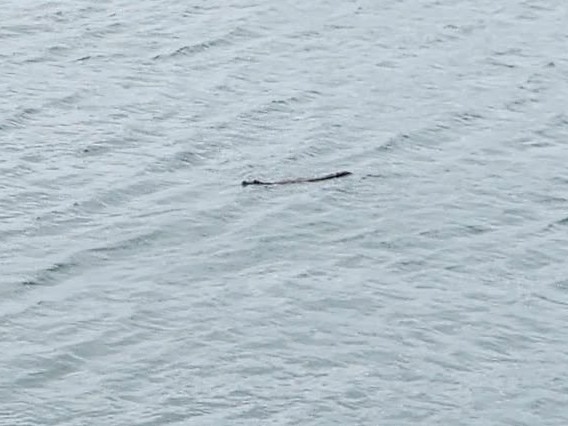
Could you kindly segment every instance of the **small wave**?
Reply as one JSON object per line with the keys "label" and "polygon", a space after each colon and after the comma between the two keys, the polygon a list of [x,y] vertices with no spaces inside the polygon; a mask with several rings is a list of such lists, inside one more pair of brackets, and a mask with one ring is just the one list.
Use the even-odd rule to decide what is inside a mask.
{"label": "small wave", "polygon": [[6,119],[4,123],[0,123],[0,130],[9,129],[16,129],[23,128],[41,111],[39,108],[27,107],[22,109]]}
{"label": "small wave", "polygon": [[72,270],[76,263],[70,261],[66,262],[56,263],[49,267],[43,270],[38,272],[35,277],[27,279],[22,282],[22,285],[28,287],[51,285],[56,283],[56,282],[64,277],[69,274]]}
{"label": "small wave", "polygon": [[79,252],[71,256],[65,261],[55,263],[51,266],[37,272],[33,276],[23,280],[21,284],[26,287],[47,286],[54,285],[65,280],[82,271],[99,265],[120,255],[127,255],[135,251],[139,253],[142,247],[147,246],[159,236],[160,232],[156,231],[152,231],[121,240],[107,245],[88,249]]}
{"label": "small wave", "polygon": [[238,28],[233,30],[223,36],[207,40],[194,44],[183,46],[169,53],[156,55],[151,59],[155,60],[170,59],[182,56],[191,56],[202,53],[214,48],[225,47],[232,45],[236,41],[250,39],[256,36],[256,33],[244,29]]}

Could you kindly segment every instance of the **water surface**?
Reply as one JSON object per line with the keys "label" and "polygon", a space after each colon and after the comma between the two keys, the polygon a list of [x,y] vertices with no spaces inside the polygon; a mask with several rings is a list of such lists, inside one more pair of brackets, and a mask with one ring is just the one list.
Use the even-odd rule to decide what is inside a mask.
{"label": "water surface", "polygon": [[[0,424],[13,425],[408,425],[564,425],[568,423],[567,401],[568,209],[566,140],[568,135],[567,5],[561,1],[383,1],[170,1],[26,1],[7,0],[0,21],[0,354]],[[323,174],[350,169],[354,176],[315,184],[264,188],[239,186],[242,179],[280,179]]]}

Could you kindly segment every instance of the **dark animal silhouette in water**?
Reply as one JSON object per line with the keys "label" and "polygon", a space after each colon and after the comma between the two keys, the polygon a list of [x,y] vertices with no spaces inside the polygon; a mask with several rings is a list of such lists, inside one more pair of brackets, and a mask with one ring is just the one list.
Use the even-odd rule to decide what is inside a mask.
{"label": "dark animal silhouette in water", "polygon": [[320,177],[312,178],[301,178],[285,180],[269,182],[260,181],[255,179],[251,181],[242,181],[242,186],[255,185],[266,185],[264,186],[273,185],[279,185],[301,183],[316,182],[338,178],[346,176],[352,175],[352,173],[347,171],[343,171],[331,174]]}

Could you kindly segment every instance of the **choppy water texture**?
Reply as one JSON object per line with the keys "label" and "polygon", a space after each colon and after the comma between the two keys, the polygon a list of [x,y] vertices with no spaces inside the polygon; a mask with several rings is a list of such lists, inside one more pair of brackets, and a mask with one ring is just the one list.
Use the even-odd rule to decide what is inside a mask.
{"label": "choppy water texture", "polygon": [[[0,357],[0,425],[568,425],[568,151],[568,29],[567,1],[411,0],[311,1],[51,1],[7,0],[0,11]],[[280,179],[323,174],[350,169],[354,176],[327,182],[269,188],[240,187],[242,179]]]}

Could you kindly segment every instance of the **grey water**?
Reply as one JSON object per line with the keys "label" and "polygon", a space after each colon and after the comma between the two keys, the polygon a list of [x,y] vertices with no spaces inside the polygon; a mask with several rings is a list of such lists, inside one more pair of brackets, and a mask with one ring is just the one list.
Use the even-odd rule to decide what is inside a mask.
{"label": "grey water", "polygon": [[[568,416],[568,4],[562,0],[388,0],[312,1],[240,0],[104,1],[4,0],[0,14],[0,425],[567,425]],[[241,187],[240,181],[312,177],[348,170],[352,176],[323,182],[272,187]]]}

